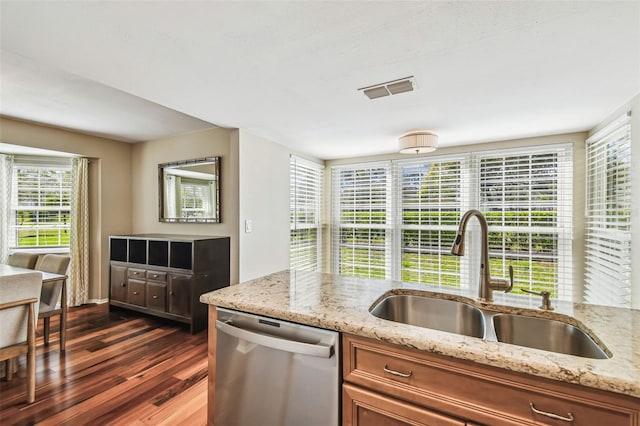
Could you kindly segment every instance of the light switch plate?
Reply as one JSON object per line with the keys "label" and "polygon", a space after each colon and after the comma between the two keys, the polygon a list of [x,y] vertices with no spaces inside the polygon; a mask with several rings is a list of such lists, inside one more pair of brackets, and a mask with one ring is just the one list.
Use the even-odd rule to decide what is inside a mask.
{"label": "light switch plate", "polygon": [[251,233],[252,231],[252,220],[245,220],[245,233]]}

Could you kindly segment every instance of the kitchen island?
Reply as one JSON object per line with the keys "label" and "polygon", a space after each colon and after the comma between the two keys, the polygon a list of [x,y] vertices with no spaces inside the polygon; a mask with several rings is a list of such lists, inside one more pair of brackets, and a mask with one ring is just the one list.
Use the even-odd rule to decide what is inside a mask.
{"label": "kitchen island", "polygon": [[[458,360],[482,367],[494,368],[531,377],[613,393],[640,407],[640,362],[640,311],[566,302],[554,302],[555,311],[544,312],[537,308],[541,298],[494,293],[495,303],[489,304],[471,301],[479,307],[514,313],[525,313],[548,318],[571,318],[605,348],[612,358],[606,359],[593,359],[555,353],[398,323],[377,318],[370,314],[369,308],[387,292],[436,292],[431,296],[449,298],[462,297],[474,299],[475,293],[468,289],[444,289],[385,280],[374,280],[300,271],[282,271],[238,285],[202,295],[200,301],[210,305],[209,334],[215,340],[215,327],[212,327],[211,318],[215,319],[217,306],[337,331],[347,335],[372,339],[416,352]],[[638,413],[631,413],[631,424],[639,424]]]}

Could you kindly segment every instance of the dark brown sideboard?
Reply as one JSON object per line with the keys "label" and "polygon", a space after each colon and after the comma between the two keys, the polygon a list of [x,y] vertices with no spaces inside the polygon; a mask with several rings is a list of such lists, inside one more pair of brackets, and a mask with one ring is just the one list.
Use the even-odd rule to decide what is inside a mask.
{"label": "dark brown sideboard", "polygon": [[188,324],[193,334],[207,327],[207,305],[200,303],[199,298],[202,293],[229,286],[230,282],[230,237],[176,235],[170,234],[139,234],[135,235],[111,235],[109,241],[110,263],[110,307],[124,308]]}

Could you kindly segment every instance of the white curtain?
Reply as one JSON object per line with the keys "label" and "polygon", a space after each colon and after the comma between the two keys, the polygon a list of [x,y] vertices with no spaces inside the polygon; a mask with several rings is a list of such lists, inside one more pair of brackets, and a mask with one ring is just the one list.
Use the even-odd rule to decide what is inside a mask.
{"label": "white curtain", "polygon": [[0,263],[6,263],[8,258],[10,243],[10,233],[12,217],[10,213],[11,209],[11,196],[12,184],[13,162],[13,156],[4,154],[0,154]]}
{"label": "white curtain", "polygon": [[72,191],[71,210],[70,255],[71,259],[69,284],[70,288],[68,302],[69,306],[78,306],[87,302],[88,298],[89,276],[89,213],[88,190],[88,166],[89,162],[87,158],[75,157],[72,163]]}

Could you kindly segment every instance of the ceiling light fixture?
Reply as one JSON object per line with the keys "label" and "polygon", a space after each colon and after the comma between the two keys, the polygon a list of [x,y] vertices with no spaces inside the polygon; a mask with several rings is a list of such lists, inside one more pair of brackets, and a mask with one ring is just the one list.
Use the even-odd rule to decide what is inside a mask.
{"label": "ceiling light fixture", "polygon": [[362,92],[370,99],[374,99],[391,95],[413,91],[415,87],[415,80],[413,76],[403,78],[394,80],[365,87],[357,89]]}
{"label": "ceiling light fixture", "polygon": [[414,131],[406,133],[399,138],[400,153],[405,154],[420,154],[432,152],[437,149],[438,141],[438,135],[429,131]]}

